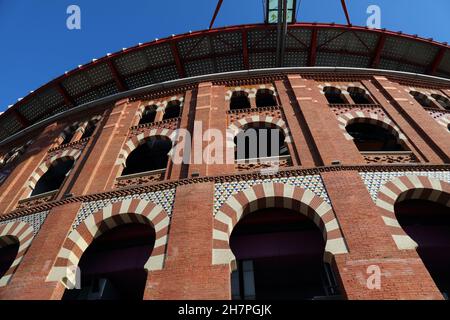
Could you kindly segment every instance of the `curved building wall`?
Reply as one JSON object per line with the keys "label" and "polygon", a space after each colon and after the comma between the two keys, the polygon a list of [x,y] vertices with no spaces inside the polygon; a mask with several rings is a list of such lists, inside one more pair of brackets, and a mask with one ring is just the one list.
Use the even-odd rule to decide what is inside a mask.
{"label": "curved building wall", "polygon": [[[430,200],[448,207],[450,203],[450,110],[446,107],[450,97],[450,84],[413,76],[350,71],[337,74],[328,72],[281,72],[246,77],[219,78],[206,82],[185,82],[182,86],[150,91],[87,109],[69,116],[63,116],[1,146],[2,166],[0,170],[0,239],[10,236],[18,239],[20,246],[16,261],[0,280],[0,299],[61,299],[66,287],[71,285],[70,268],[77,265],[83,253],[97,237],[118,225],[144,220],[155,229],[155,246],[144,268],[148,271],[144,299],[231,299],[230,276],[236,262],[228,242],[235,225],[246,212],[272,207],[280,207],[299,211],[311,218],[324,235],[325,245],[324,260],[334,269],[342,297],[350,299],[442,299],[441,294],[417,252],[415,243],[402,229],[395,216],[394,207],[399,198]],[[284,133],[287,150],[275,170],[262,160],[251,163],[243,162],[207,163],[193,159],[190,163],[175,163],[170,153],[165,166],[137,174],[121,175],[131,154],[151,141],[169,141],[176,137],[177,129],[184,129],[192,135],[214,129],[227,138],[222,147],[224,153],[237,132],[256,124],[279,129]],[[345,127],[354,123],[374,125],[384,128],[403,149],[383,151],[360,151]],[[46,178],[63,177],[59,187],[31,196],[37,185]],[[379,267],[382,273],[380,288],[371,288],[367,283],[372,265]],[[248,99],[249,108],[230,107],[233,98],[240,95]],[[272,94],[275,103],[261,106],[261,93]],[[148,107],[154,112],[149,123],[139,124]],[[335,93],[342,102],[328,103],[327,92]],[[73,160],[73,165],[65,171],[57,165]],[[192,139],[192,145],[199,144],[205,149],[209,142]],[[367,102],[353,96],[355,91],[362,92]],[[178,148],[191,140],[187,139],[177,143]]]}

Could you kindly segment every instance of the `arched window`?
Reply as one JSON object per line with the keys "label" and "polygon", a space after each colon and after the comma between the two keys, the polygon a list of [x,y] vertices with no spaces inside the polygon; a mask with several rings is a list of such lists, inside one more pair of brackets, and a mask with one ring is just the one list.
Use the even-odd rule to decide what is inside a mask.
{"label": "arched window", "polygon": [[426,95],[416,91],[411,91],[410,93],[414,98],[422,107],[429,108],[435,108],[435,107],[432,102]]}
{"label": "arched window", "polygon": [[0,168],[12,163],[19,157],[26,152],[27,148],[34,142],[31,140],[24,145],[19,147],[14,148],[3,156],[0,157]]}
{"label": "arched window", "polygon": [[74,136],[76,131],[78,128],[78,124],[73,124],[65,129],[63,132],[63,142],[62,140],[61,145],[63,145],[71,142]]}
{"label": "arched window", "polygon": [[249,94],[244,91],[234,91],[232,95],[230,101],[230,110],[246,109],[251,107],[248,95]]}
{"label": "arched window", "polygon": [[181,102],[178,100],[173,100],[175,101],[170,101],[167,105],[163,116],[163,120],[171,119],[180,117],[181,109]]}
{"label": "arched window", "polygon": [[152,252],[155,241],[155,230],[148,224],[129,223],[120,225],[107,231],[93,241],[83,254],[78,265],[81,271],[81,289],[70,290],[66,290],[63,299],[68,300],[142,300],[147,279],[147,272],[144,267]]}
{"label": "arched window", "polygon": [[49,192],[58,190],[61,186],[72,168],[74,164],[74,159],[56,159],[51,165],[47,172],[38,180],[32,193],[30,197]]}
{"label": "arched window", "polygon": [[95,130],[98,122],[99,122],[99,119],[93,119],[89,121],[88,122],[85,129],[83,134],[81,138],[80,138],[81,140],[84,139],[91,137]]}
{"label": "arched window", "polygon": [[128,157],[126,161],[126,166],[122,173],[122,176],[164,169],[166,168],[168,160],[168,154],[173,146],[169,139],[158,137],[151,137],[143,144],[136,148]]}
{"label": "arched window", "polygon": [[155,121],[157,110],[157,106],[155,105],[150,105],[152,106],[147,106],[142,113],[142,116],[140,120],[139,125],[147,124],[152,123]]}
{"label": "arched window", "polygon": [[15,260],[20,246],[19,240],[15,237],[11,236],[4,236],[0,238],[0,280],[4,275],[8,271]]}
{"label": "arched window", "polygon": [[276,157],[290,155],[285,140],[286,138],[283,130],[274,126],[270,126],[264,123],[252,123],[237,134],[234,140],[236,146],[235,153],[235,159],[238,160],[254,159]]}
{"label": "arched window", "polygon": [[232,298],[240,300],[267,299],[321,299],[325,296],[334,296],[338,294],[336,281],[329,265],[323,262],[325,243],[322,233],[316,225],[307,217],[290,209],[274,208],[268,208],[252,212],[243,217],[234,228],[230,237],[230,247],[236,259],[238,269],[231,274],[231,284]]}
{"label": "arched window", "polygon": [[329,104],[347,104],[348,102],[342,93],[343,92],[339,89],[335,87],[332,87],[328,86],[323,89],[323,91],[325,94],[326,99],[327,99]]}
{"label": "arched window", "polygon": [[278,105],[273,91],[268,89],[259,89],[256,94],[256,106],[259,107],[269,107],[276,106]]}
{"label": "arched window", "polygon": [[449,110],[450,110],[450,99],[447,98],[441,95],[436,94],[432,94],[432,96],[444,109]]}
{"label": "arched window", "polygon": [[379,125],[369,123],[365,122],[353,122],[346,126],[346,131],[354,138],[354,142],[356,145],[359,151],[407,151],[405,146],[399,140],[395,135]]}
{"label": "arched window", "polygon": [[437,286],[448,300],[450,293],[450,213],[448,207],[439,203],[426,200],[410,199],[406,199],[396,202],[394,208],[397,219],[406,234],[414,240],[418,246],[417,251],[423,262]]}
{"label": "arched window", "polygon": [[349,87],[348,90],[349,94],[350,92],[350,97],[351,97],[355,104],[373,104],[373,101],[366,91],[364,89],[356,87]]}

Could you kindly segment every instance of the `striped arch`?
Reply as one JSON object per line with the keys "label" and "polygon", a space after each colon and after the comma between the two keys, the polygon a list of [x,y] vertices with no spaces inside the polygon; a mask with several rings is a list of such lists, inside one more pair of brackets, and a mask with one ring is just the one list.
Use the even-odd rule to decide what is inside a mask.
{"label": "striped arch", "polygon": [[392,236],[396,244],[399,249],[415,249],[417,245],[403,230],[398,221],[395,214],[394,207],[395,203],[407,199],[417,199],[428,200],[440,203],[450,208],[450,184],[446,182],[424,176],[419,176],[409,175],[407,176],[402,176],[388,182],[380,188],[376,202],[377,206],[383,209],[383,219],[386,225],[390,227],[392,231]]}
{"label": "striped arch", "polygon": [[46,280],[47,281],[62,281],[65,286],[69,287],[75,283],[72,274],[73,267],[77,267],[84,252],[93,241],[107,231],[124,224],[133,223],[147,224],[153,227],[155,231],[155,243],[151,255],[144,268],[149,271],[162,269],[164,265],[170,220],[169,216],[161,206],[149,201],[137,199],[130,199],[112,204],[95,213],[90,215],[75,229],[70,232],[67,237]]}
{"label": "striped arch", "polygon": [[257,123],[262,123],[268,126],[275,126],[283,131],[285,135],[285,142],[290,144],[291,140],[290,132],[284,120],[277,118],[272,117],[263,115],[255,115],[244,118],[240,119],[230,124],[227,130],[227,147],[229,148],[234,147],[234,139],[240,131],[250,124]]}
{"label": "striped arch", "polygon": [[232,196],[223,204],[218,212],[215,216],[213,224],[213,264],[228,264],[234,262],[235,258],[229,246],[229,239],[234,228],[241,218],[247,214],[257,210],[272,207],[291,209],[310,218],[321,230],[326,243],[324,258],[325,261],[330,262],[333,255],[339,254],[348,253],[348,250],[337,220],[331,206],[322,199],[309,190],[294,186],[289,184],[277,183],[263,183],[248,188]]}
{"label": "striped arch", "polygon": [[0,226],[0,248],[17,242],[19,243],[19,248],[15,260],[5,274],[0,280],[0,287],[3,287],[7,285],[11,279],[15,271],[22,260],[34,237],[33,228],[27,223],[20,221],[15,221]]}
{"label": "striped arch", "polygon": [[439,124],[443,126],[449,131],[450,121],[450,114],[447,114],[442,116],[435,120],[439,123]]}
{"label": "striped arch", "polygon": [[81,135],[80,135],[81,137],[84,133],[90,122],[96,123],[102,119],[102,117],[101,115],[97,115],[81,123],[78,128],[77,131],[79,131]]}
{"label": "striped arch", "polygon": [[162,128],[156,128],[146,132],[142,133],[138,135],[134,136],[126,142],[121,151],[118,157],[116,164],[125,167],[126,160],[131,153],[132,152],[141,145],[145,143],[145,142],[152,137],[163,137],[167,138],[172,141],[172,149],[176,138],[176,131],[168,129]]}
{"label": "striped arch", "polygon": [[155,101],[155,100],[145,102],[139,107],[138,112],[139,117],[141,118],[143,113],[146,108],[153,105],[156,106],[156,111],[164,111],[166,107],[170,102],[179,100],[180,104],[180,108],[182,108],[184,104],[184,97],[182,96],[174,96],[168,99]]}
{"label": "striped arch", "polygon": [[58,160],[66,160],[71,159],[75,161],[78,159],[81,154],[81,151],[77,149],[69,149],[65,150],[61,153],[59,153],[47,160],[39,166],[36,170],[32,175],[29,180],[28,186],[32,189],[34,189],[36,185],[39,180],[49,169],[54,162]]}
{"label": "striped arch", "polygon": [[352,111],[341,115],[337,118],[339,123],[339,127],[344,131],[344,134],[347,140],[353,140],[353,137],[347,133],[346,128],[347,125],[358,122],[361,123],[366,123],[378,125],[386,129],[400,140],[407,140],[406,136],[400,130],[389,118],[372,113],[364,111]]}
{"label": "striped arch", "polygon": [[259,90],[270,90],[274,96],[277,96],[277,93],[275,87],[270,85],[258,85],[260,86],[250,88],[246,87],[237,87],[231,88],[226,92],[225,96],[225,100],[227,101],[231,100],[231,96],[232,97],[234,92],[241,92],[247,94],[248,98],[255,98],[258,91]]}

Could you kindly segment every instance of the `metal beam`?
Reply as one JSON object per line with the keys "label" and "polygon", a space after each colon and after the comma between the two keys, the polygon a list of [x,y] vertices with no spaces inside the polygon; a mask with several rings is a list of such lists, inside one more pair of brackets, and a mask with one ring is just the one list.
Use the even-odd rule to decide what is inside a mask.
{"label": "metal beam", "polygon": [[434,75],[442,61],[447,50],[447,48],[443,47],[441,47],[441,48],[436,55],[433,61],[429,67],[427,73],[428,74]]}
{"label": "metal beam", "polygon": [[75,106],[75,102],[72,98],[67,92],[60,82],[59,81],[56,85],[56,88],[61,95],[62,95],[65,102],[69,107],[71,107]]}
{"label": "metal beam", "polygon": [[383,49],[385,45],[386,39],[386,34],[381,34],[378,41],[377,46],[374,53],[370,66],[373,68],[377,68],[380,62]]}
{"label": "metal beam", "polygon": [[209,27],[209,29],[212,29],[213,26],[216,18],[221,7],[223,0],[218,0],[218,2],[216,6],[216,8],[211,21]]}
{"label": "metal beam", "polygon": [[318,32],[317,28],[313,28],[315,29],[312,29],[311,37],[309,54],[308,61],[308,66],[315,66],[316,62],[317,53],[318,41]]}
{"label": "metal beam", "polygon": [[175,62],[179,77],[183,79],[186,75],[183,63],[182,64],[181,58],[179,53],[178,48],[175,42],[173,40],[170,44],[171,49]]}
{"label": "metal beam", "polygon": [[125,83],[119,73],[113,61],[114,60],[108,60],[107,63],[109,67],[112,74],[114,80],[119,91],[120,92],[126,91],[127,89],[127,87]]}
{"label": "metal beam", "polygon": [[348,26],[349,25],[351,25],[350,17],[349,14],[346,4],[345,0],[341,0],[342,7],[344,11],[346,18]]}

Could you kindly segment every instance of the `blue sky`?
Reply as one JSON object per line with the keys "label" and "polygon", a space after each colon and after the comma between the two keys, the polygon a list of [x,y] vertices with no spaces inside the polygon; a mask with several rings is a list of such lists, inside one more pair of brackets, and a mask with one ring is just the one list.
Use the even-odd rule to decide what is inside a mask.
{"label": "blue sky", "polygon": [[[124,1],[90,0],[0,0],[0,111],[42,85],[76,66],[130,46],[175,34],[204,29],[209,25],[217,0],[128,0]],[[450,42],[450,28],[448,24],[448,14],[450,10],[450,0],[347,0],[353,24],[364,25],[367,19],[366,8],[371,4],[380,5],[382,12],[382,28],[433,38],[437,40]],[[214,26],[223,26],[250,23],[258,23],[263,21],[262,0],[224,0],[222,8]],[[341,9],[339,0],[301,0],[298,21],[308,21],[345,23],[345,17]],[[69,31],[66,27],[66,9],[71,3],[81,7],[82,29]]]}

